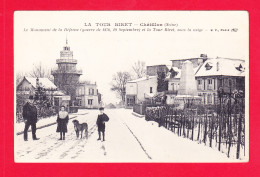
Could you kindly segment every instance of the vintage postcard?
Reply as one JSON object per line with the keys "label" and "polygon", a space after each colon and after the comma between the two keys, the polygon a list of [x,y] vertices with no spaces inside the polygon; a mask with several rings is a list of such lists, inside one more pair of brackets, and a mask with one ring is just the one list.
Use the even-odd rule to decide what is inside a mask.
{"label": "vintage postcard", "polygon": [[168,162],[172,163],[187,162],[249,162],[249,26],[248,13],[244,11],[15,11],[14,16],[14,108],[14,160],[19,163],[28,162],[141,162]]}

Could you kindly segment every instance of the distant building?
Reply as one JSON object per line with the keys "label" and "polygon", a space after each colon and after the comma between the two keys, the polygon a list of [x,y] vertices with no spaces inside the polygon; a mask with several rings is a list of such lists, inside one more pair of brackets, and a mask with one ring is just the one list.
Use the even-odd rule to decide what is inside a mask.
{"label": "distant building", "polygon": [[[33,95],[35,92],[36,87],[37,89],[37,78],[29,77],[24,77],[22,81],[17,85],[17,92],[18,94],[22,94],[28,96],[29,99],[29,95]],[[46,90],[46,94],[50,95],[54,93],[54,92],[58,90],[58,89],[54,84],[54,83],[47,78],[38,78],[38,81],[41,87],[42,87]]]}
{"label": "distant building", "polygon": [[193,70],[195,77],[197,83],[198,95],[202,97],[202,104],[209,105],[218,103],[218,89],[223,88],[225,92],[228,92],[236,90],[245,90],[245,61],[241,59],[219,58],[212,59],[207,57],[207,55],[203,54],[197,58],[190,58],[184,59],[172,60],[172,66],[169,70],[166,65],[147,66],[147,77],[145,77],[127,82],[126,87],[126,106],[130,107],[137,103],[141,103],[145,101],[150,98],[154,98],[161,95],[157,91],[157,72],[159,71],[166,72],[167,76],[166,79],[168,82],[168,90],[163,92],[166,97],[166,104],[174,104],[174,98],[177,96],[180,84],[182,64],[186,61],[192,62]]}
{"label": "distant building", "polygon": [[105,106],[105,108],[110,109],[115,109],[116,107],[114,104],[110,103],[109,104]]}
{"label": "distant building", "polygon": [[147,99],[154,97],[157,93],[157,76],[151,76],[147,75],[146,77],[140,78],[135,80],[129,81],[126,84],[126,106],[129,107],[133,106],[135,104],[144,102]]}
{"label": "distant building", "polygon": [[101,94],[98,93],[97,85],[96,83],[84,82],[80,82],[77,87],[76,93],[76,97],[78,104],[79,108],[87,108],[91,109],[94,108],[98,108],[101,101]]}
{"label": "distant building", "polygon": [[17,103],[19,108],[18,112],[21,112],[22,106],[25,104],[26,100],[27,99],[28,99],[30,95],[35,95],[35,90],[37,89],[37,85],[38,85],[43,88],[44,88],[46,95],[47,99],[49,99],[56,110],[57,111],[61,105],[65,106],[67,109],[69,106],[70,96],[65,94],[54,85],[54,83],[47,78],[38,78],[28,77],[24,77],[22,81],[17,85],[16,96],[17,94]]}
{"label": "distant building", "polygon": [[172,61],[172,67],[177,67],[175,68],[181,69],[183,64],[183,62],[187,61],[187,60],[191,62],[192,62],[194,68],[196,68],[202,65],[208,58],[206,54],[201,54],[200,57],[194,58],[177,59],[170,60]]}
{"label": "distant building", "polygon": [[146,68],[147,72],[146,70],[147,75],[152,76],[157,76],[157,73],[160,72],[168,73],[169,70],[167,66],[165,65],[154,65],[152,66],[147,66],[147,70]]}
{"label": "distant building", "polygon": [[148,100],[153,98],[158,94],[157,91],[157,75],[159,72],[167,74],[169,72],[169,68],[165,65],[154,65],[152,66],[147,66],[146,70],[146,74],[147,74],[145,77],[130,81],[127,82],[126,87],[126,92],[125,103],[126,107],[131,107],[135,104],[142,103]]}
{"label": "distant building", "polygon": [[241,90],[245,91],[245,60],[240,59],[220,58],[216,58],[214,59],[209,59],[205,62],[203,64],[197,72],[196,71],[195,77],[197,81],[198,92],[199,96],[202,96],[202,100],[203,104],[214,104],[218,103],[218,89],[223,88],[225,92],[232,92],[235,90]]}
{"label": "distant building", "polygon": [[208,58],[203,54],[198,58],[190,58],[186,59],[172,60],[172,67],[169,72],[166,79],[168,80],[168,89],[165,93],[167,97],[166,104],[174,104],[174,99],[178,92],[181,73],[182,63],[188,60],[192,62],[195,75],[195,78],[197,82],[198,96],[202,96],[202,103],[206,105],[214,104],[218,104],[218,91],[220,87],[224,89],[225,92],[228,92],[236,90],[245,90],[245,60],[240,59],[220,58]]}

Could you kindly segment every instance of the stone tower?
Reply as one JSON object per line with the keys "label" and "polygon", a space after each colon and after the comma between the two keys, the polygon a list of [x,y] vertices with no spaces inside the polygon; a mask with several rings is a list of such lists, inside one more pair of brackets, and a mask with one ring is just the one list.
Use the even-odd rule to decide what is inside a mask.
{"label": "stone tower", "polygon": [[67,39],[66,40],[66,45],[64,46],[62,51],[60,51],[60,58],[56,60],[56,64],[58,64],[58,68],[56,70],[52,70],[52,74],[54,77],[54,84],[61,90],[65,91],[65,93],[71,96],[71,100],[73,103],[76,98],[76,89],[79,82],[80,75],[82,75],[82,71],[81,70],[77,70],[76,66],[77,64],[77,60],[75,59],[73,59],[73,51],[70,50]]}

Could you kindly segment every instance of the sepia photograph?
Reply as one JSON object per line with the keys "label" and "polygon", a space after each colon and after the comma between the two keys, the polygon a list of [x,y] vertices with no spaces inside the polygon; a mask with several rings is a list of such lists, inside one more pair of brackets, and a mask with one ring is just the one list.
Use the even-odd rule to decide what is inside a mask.
{"label": "sepia photograph", "polygon": [[75,162],[88,163],[93,162],[102,163],[140,162],[149,163],[240,163],[249,161],[249,28],[248,13],[244,11],[15,11],[14,17],[14,161],[18,163],[68,163]]}

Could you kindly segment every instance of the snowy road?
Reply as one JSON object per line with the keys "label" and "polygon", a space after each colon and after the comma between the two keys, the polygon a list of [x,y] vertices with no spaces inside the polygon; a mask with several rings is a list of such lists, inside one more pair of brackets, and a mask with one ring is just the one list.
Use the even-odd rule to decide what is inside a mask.
{"label": "snowy road", "polygon": [[[80,114],[74,119],[78,119],[80,123],[87,122],[89,127],[88,131],[89,135],[88,139],[77,139],[72,122],[72,120],[69,121],[68,130],[65,141],[59,141],[59,135],[56,131],[56,125],[51,126],[37,130],[37,136],[41,139],[37,141],[33,141],[30,139],[26,142],[23,141],[23,135],[15,135],[15,158],[16,162],[101,162],[217,162],[234,161],[234,159],[228,159],[226,155],[201,144],[179,137],[171,132],[162,127],[158,127],[158,124],[154,122],[148,122],[131,114],[132,110],[124,109],[104,110],[110,118],[110,121],[106,123],[106,142],[97,141],[98,136],[96,124],[96,119],[99,112],[98,110],[81,110],[89,113],[84,115]],[[27,136],[31,137],[31,131]]]}

